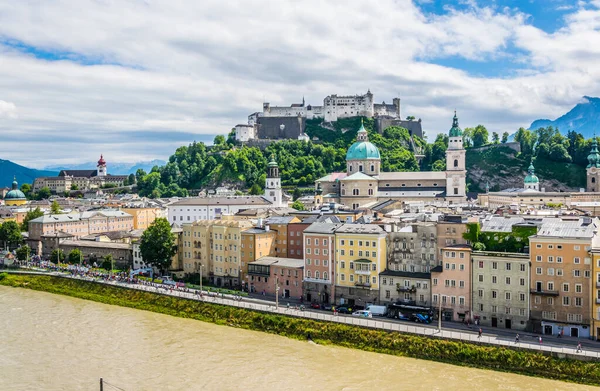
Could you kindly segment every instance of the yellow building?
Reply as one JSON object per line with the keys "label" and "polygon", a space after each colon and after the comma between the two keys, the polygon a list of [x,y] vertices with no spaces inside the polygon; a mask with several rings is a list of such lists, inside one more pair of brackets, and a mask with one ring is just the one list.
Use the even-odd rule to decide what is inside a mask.
{"label": "yellow building", "polygon": [[[335,231],[336,248],[335,261],[335,304],[347,304],[351,306],[364,306],[368,303],[377,303],[379,295],[379,273],[385,270],[386,262],[386,233],[379,226],[372,224],[344,224]],[[311,254],[306,251],[305,256],[306,267],[310,265]]]}
{"label": "yellow building", "polygon": [[253,226],[249,221],[220,220],[199,220],[193,223],[183,225],[182,247],[183,255],[182,259],[184,274],[198,274],[202,266],[202,273],[204,278],[208,278],[212,284],[219,286],[239,287],[242,283],[241,276],[241,233]]}
{"label": "yellow building", "polygon": [[593,248],[591,252],[592,254],[592,276],[593,280],[591,284],[591,296],[590,300],[591,306],[591,333],[592,339],[599,340],[600,338],[600,247],[598,248]]}
{"label": "yellow building", "polygon": [[4,204],[7,206],[19,206],[24,204],[27,202],[27,198],[23,192],[19,190],[17,182],[15,178],[12,184],[12,188],[4,197]]}
{"label": "yellow building", "polygon": [[133,216],[133,229],[142,229],[144,230],[148,228],[156,218],[160,217],[164,217],[161,208],[127,208],[125,207],[120,209],[120,210]]}
{"label": "yellow building", "polygon": [[276,251],[275,250],[277,238],[277,233],[269,228],[265,227],[266,228],[253,228],[246,230],[241,233],[241,269],[242,281],[248,282],[247,276],[248,268],[248,264],[264,256],[276,256]]}

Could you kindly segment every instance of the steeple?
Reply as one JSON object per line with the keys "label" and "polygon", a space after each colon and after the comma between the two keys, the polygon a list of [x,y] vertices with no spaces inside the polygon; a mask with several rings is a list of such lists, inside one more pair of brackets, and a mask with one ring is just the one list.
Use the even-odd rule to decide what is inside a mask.
{"label": "steeple", "polygon": [[539,190],[539,179],[535,174],[535,169],[533,163],[533,156],[530,163],[530,165],[528,168],[528,175],[525,177],[524,182],[524,187],[527,189]]}
{"label": "steeple", "polygon": [[368,141],[368,135],[367,131],[364,127],[364,122],[362,118],[361,119],[361,125],[357,133],[357,141]]}
{"label": "steeple", "polygon": [[598,151],[598,145],[597,140],[595,134],[592,140],[592,145],[591,150],[587,158],[588,162],[587,168],[596,167],[596,168],[600,168],[600,154]]}
{"label": "steeple", "polygon": [[457,114],[455,109],[453,119],[452,126],[449,132],[449,137],[462,137],[463,133],[461,127],[460,129]]}

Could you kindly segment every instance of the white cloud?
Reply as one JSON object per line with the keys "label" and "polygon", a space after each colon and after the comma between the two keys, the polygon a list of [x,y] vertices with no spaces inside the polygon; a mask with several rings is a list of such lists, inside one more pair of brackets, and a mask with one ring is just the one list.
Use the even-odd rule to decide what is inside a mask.
{"label": "white cloud", "polygon": [[[583,95],[600,95],[600,72],[597,68],[599,11],[590,3],[567,15],[565,27],[551,35],[527,24],[528,16],[518,11],[471,5],[464,9],[452,9],[444,16],[425,15],[409,0],[381,0],[377,2],[306,0],[301,2],[281,1],[159,1],[153,2],[60,0],[51,2],[5,2],[0,5],[0,97],[14,106],[9,117],[0,100],[0,132],[8,145],[2,157],[39,167],[60,158],[64,161],[90,160],[103,151],[115,162],[167,157],[177,146],[216,134],[222,134],[260,108],[264,99],[280,106],[301,100],[303,94],[309,103],[318,104],[328,94],[364,93],[369,87],[379,101],[401,95],[404,115],[420,116],[430,137],[449,128],[453,110],[457,108],[463,127],[481,123],[496,131],[512,131],[540,117],[556,117],[570,108]],[[456,56],[485,65],[489,61],[508,58],[523,65],[523,70],[496,77],[477,77],[459,70],[426,62]],[[62,52],[63,61],[45,61],[13,47],[19,43],[52,53]],[[517,57],[509,51],[514,45],[522,51]],[[102,64],[85,66],[90,60]]]}
{"label": "white cloud", "polygon": [[0,118],[10,118],[12,119],[17,118],[17,109],[15,104],[13,103],[2,100],[0,100]]}

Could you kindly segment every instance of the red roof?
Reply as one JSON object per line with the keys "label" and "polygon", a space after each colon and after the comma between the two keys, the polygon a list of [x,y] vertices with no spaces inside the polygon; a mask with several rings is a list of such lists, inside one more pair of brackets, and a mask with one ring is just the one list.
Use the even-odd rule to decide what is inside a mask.
{"label": "red roof", "polygon": [[101,166],[106,165],[106,161],[103,159],[103,155],[101,153],[101,156],[98,162],[98,166]]}

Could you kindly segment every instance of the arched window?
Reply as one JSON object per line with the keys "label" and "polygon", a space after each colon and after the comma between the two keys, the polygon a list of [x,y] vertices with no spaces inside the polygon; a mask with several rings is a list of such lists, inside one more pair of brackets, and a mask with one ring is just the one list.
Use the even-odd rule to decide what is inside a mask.
{"label": "arched window", "polygon": [[458,161],[456,158],[454,161],[454,167],[458,167]]}
{"label": "arched window", "polygon": [[372,196],[373,194],[373,189],[368,189],[368,195]]}
{"label": "arched window", "polygon": [[592,177],[591,180],[592,183],[595,183],[596,182],[595,177]]}
{"label": "arched window", "polygon": [[305,273],[307,273],[307,278],[311,278],[311,271],[309,270]]}
{"label": "arched window", "polygon": [[375,170],[375,165],[371,165],[371,172],[374,172]]}
{"label": "arched window", "polygon": [[344,196],[346,195],[346,193],[345,189],[342,189],[341,191],[341,195]]}
{"label": "arched window", "polygon": [[327,272],[323,272],[323,279],[326,280],[328,279],[328,275]]}
{"label": "arched window", "polygon": [[320,274],[319,271],[315,271],[315,278],[318,279],[320,278]]}
{"label": "arched window", "polygon": [[353,189],[353,195],[356,196],[360,195],[359,189]]}
{"label": "arched window", "polygon": [[362,172],[363,170],[363,166],[361,165],[359,165],[359,171]]}
{"label": "arched window", "polygon": [[349,172],[352,172],[353,170],[353,166],[351,165],[349,165]]}

